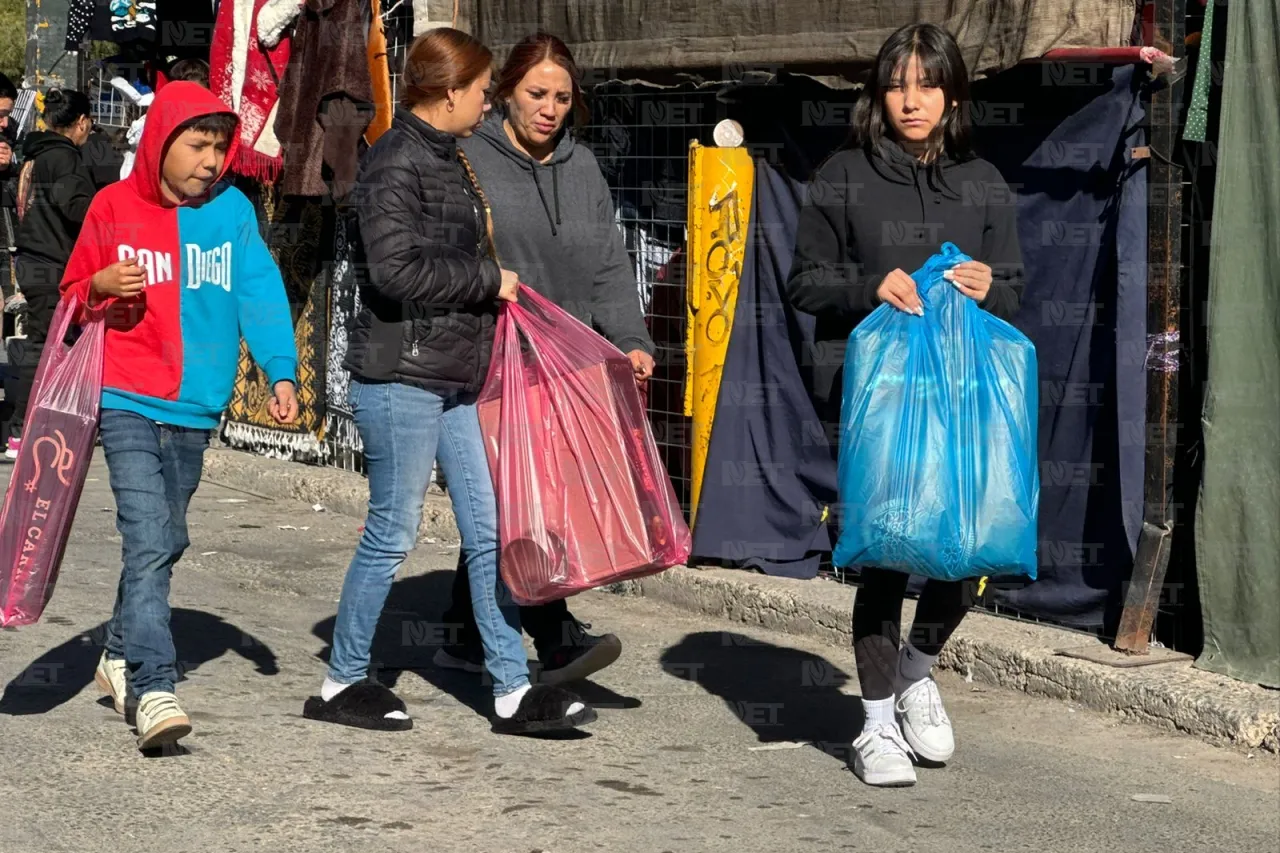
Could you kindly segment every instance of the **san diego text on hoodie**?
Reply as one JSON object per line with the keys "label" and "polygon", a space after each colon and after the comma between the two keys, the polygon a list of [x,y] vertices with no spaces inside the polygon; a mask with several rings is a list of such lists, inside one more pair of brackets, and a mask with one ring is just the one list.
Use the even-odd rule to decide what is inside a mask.
{"label": "san diego text on hoodie", "polygon": [[[90,206],[62,281],[62,292],[87,302],[92,275],[118,261],[135,257],[147,276],[141,295],[125,300],[107,300],[103,408],[133,411],[157,422],[198,429],[214,429],[232,394],[241,335],[272,386],[280,380],[295,381],[297,359],[290,311],[280,274],[261,236],[253,206],[240,191],[219,181],[206,197],[174,207],[161,193],[162,156],[180,124],[202,115],[227,112],[227,107],[209,91],[194,83],[176,82],[163,87],[151,106],[134,169],[127,179],[100,190]],[[231,163],[239,139],[234,132],[225,162]]]}

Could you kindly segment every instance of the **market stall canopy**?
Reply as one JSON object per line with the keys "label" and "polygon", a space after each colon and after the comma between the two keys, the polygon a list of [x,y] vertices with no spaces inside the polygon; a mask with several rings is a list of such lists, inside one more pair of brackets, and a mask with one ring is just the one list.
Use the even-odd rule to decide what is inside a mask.
{"label": "market stall canopy", "polygon": [[1136,9],[1135,0],[860,0],[580,0],[461,0],[457,24],[481,38],[501,56],[515,43],[538,29],[564,38],[582,67],[599,71],[703,71],[720,68],[726,79],[740,78],[745,70],[778,68],[847,66],[871,62],[886,37],[899,27],[914,22],[938,22],[956,36],[973,76],[985,76],[1058,48],[1127,46],[1132,40]]}

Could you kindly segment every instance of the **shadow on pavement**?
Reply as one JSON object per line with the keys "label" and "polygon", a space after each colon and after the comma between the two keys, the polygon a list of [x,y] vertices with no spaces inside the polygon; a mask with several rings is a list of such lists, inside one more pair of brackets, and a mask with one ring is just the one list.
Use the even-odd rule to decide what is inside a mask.
{"label": "shadow on pavement", "polygon": [[[92,682],[105,639],[107,623],[103,622],[86,632],[79,633],[61,645],[46,652],[26,667],[6,685],[0,700],[0,714],[16,716],[47,713],[77,695]],[[234,652],[254,664],[260,675],[275,675],[279,672],[275,653],[262,641],[216,615],[190,609],[174,608],[171,612],[171,626],[178,655],[179,682],[184,674],[228,652]],[[45,621],[58,624],[55,617]]]}
{"label": "shadow on pavement", "polygon": [[[394,690],[403,672],[413,672],[486,719],[491,716],[493,705],[492,681],[487,673],[474,674],[441,668],[432,661],[438,647],[455,641],[461,626],[445,624],[442,615],[451,601],[454,571],[435,571],[394,581],[379,621],[371,651],[370,672],[378,681]],[[623,696],[590,680],[565,686],[598,709],[624,709],[640,707],[640,700]],[[312,632],[327,645],[319,656],[327,662],[332,646],[336,614],[316,624]],[[537,663],[531,661],[531,676]]]}
{"label": "shadow on pavement", "polygon": [[842,691],[852,680],[848,674],[822,657],[765,642],[738,633],[709,631],[691,634],[664,652],[660,661],[667,674],[694,684],[721,699],[738,720],[754,731],[761,744],[805,743],[847,763],[852,761],[851,742],[861,731],[863,720],[860,696]]}

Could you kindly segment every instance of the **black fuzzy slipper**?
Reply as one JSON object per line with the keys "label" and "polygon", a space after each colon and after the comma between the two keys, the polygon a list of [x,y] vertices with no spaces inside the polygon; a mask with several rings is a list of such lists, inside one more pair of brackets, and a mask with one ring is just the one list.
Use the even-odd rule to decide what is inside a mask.
{"label": "black fuzzy slipper", "polygon": [[[494,716],[492,720],[492,732],[500,734],[523,735],[547,734],[566,731],[591,723],[597,719],[596,711],[575,694],[560,687],[540,684],[533,686],[525,693],[515,714],[509,718]],[[572,715],[567,712],[574,703],[582,704],[583,708]]]}
{"label": "black fuzzy slipper", "polygon": [[304,705],[303,716],[308,719],[373,730],[396,731],[412,729],[412,720],[408,718],[402,719],[388,718],[387,714],[397,711],[407,713],[406,705],[389,688],[374,681],[367,679],[350,686],[327,702],[319,696],[311,696]]}

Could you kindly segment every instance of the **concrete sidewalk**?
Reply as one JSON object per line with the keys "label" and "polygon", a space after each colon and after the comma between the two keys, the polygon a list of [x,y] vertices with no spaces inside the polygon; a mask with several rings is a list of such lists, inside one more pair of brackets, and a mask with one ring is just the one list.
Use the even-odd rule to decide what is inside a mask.
{"label": "concrete sidewalk", "polygon": [[[973,612],[945,649],[940,665],[974,681],[1072,702],[1128,719],[1190,734],[1216,744],[1280,754],[1280,693],[1194,669],[1189,663],[1169,663],[1120,669],[1060,655],[1057,650],[1100,642],[1077,633]],[[852,588],[829,580],[794,581],[743,571],[679,567],[650,578],[616,585],[610,591],[625,595],[641,595],[693,612],[814,639],[848,649],[851,639]],[[364,478],[354,473],[271,460],[220,447],[206,454],[206,480],[268,499],[300,500],[357,518],[364,516],[368,493]],[[455,542],[459,535],[447,498],[435,493],[424,504],[422,537]]]}

